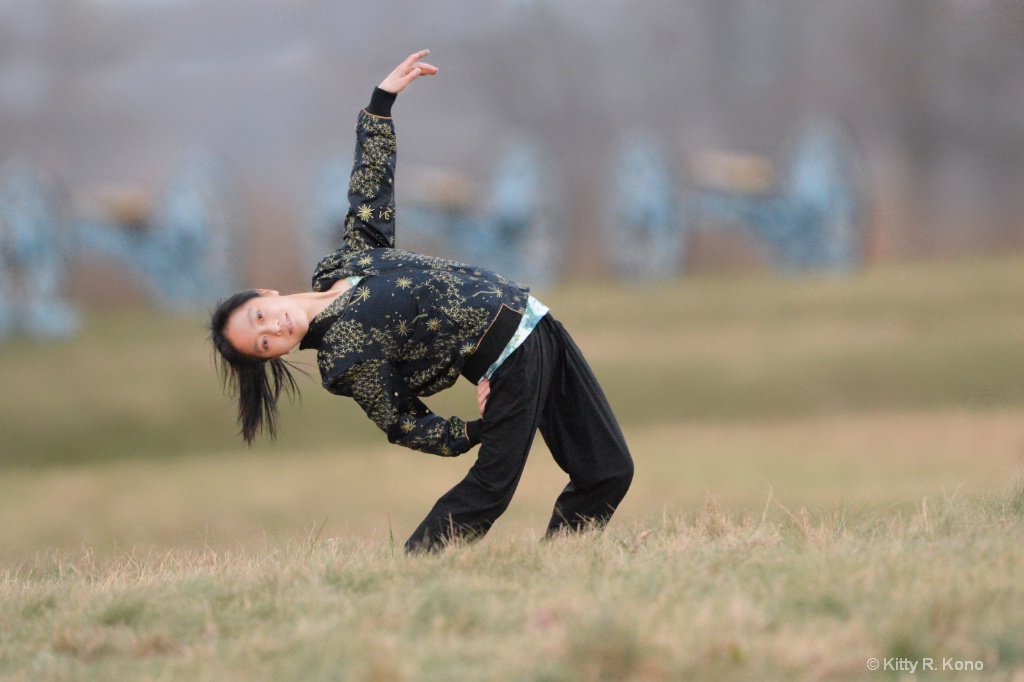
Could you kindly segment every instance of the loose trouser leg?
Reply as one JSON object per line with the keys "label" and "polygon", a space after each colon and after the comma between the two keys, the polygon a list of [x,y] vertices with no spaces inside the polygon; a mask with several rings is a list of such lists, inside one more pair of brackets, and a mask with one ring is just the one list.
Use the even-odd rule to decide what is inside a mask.
{"label": "loose trouser leg", "polygon": [[406,543],[406,550],[411,552],[438,549],[451,538],[478,538],[484,535],[508,506],[520,479],[543,410],[543,398],[547,393],[555,357],[554,347],[544,335],[534,333],[504,362],[491,379],[491,389],[484,417],[478,459],[464,479],[438,500],[427,516]]}
{"label": "loose trouser leg", "polygon": [[582,353],[559,322],[546,319],[557,337],[562,355],[546,403],[546,407],[539,427],[546,443],[559,466],[570,475],[570,481],[557,500],[547,531],[548,536],[567,529],[577,530],[592,523],[602,526],[608,521],[628,490],[633,474],[633,462],[623,435],[606,397]]}

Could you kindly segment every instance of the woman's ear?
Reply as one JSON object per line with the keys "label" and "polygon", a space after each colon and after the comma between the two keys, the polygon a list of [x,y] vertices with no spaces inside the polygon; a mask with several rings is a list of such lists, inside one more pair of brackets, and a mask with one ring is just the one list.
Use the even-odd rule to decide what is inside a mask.
{"label": "woman's ear", "polygon": [[278,291],[274,290],[262,289],[256,289],[260,296],[276,296],[280,295]]}

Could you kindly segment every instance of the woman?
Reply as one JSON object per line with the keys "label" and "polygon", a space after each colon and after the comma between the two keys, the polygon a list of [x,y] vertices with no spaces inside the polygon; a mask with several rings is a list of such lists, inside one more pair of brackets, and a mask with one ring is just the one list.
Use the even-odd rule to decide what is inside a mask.
{"label": "woman", "polygon": [[[393,443],[443,456],[458,456],[480,443],[479,457],[463,481],[441,497],[405,545],[408,552],[436,549],[453,539],[481,537],[510,503],[538,428],[559,466],[570,475],[570,482],[558,498],[546,535],[606,524],[629,487],[633,472],[632,459],[615,418],[586,361],[566,331],[524,287],[485,269],[396,249],[393,187],[396,147],[390,109],[398,93],[421,76],[435,75],[438,68],[420,61],[429,51],[411,54],[374,91],[369,106],[358,115],[355,159],[349,187],[350,205],[341,249],[325,257],[315,269],[312,291],[285,296],[263,288],[241,292],[218,304],[209,326],[224,386],[238,397],[241,434],[249,444],[264,428],[275,437],[278,397],[298,389],[282,357],[294,348],[315,348],[324,388],[333,393],[353,397]],[[420,399],[452,386],[461,374],[476,385],[481,419],[443,418],[432,413]]]}

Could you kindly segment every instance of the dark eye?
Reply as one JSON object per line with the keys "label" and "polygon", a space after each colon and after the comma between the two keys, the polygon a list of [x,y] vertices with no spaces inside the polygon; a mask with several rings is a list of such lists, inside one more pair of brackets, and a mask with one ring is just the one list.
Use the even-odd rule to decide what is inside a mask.
{"label": "dark eye", "polygon": [[262,320],[263,318],[262,312],[258,310],[257,313],[257,318],[258,320]]}
{"label": "dark eye", "polygon": [[262,338],[262,346],[264,350],[269,350],[269,343],[267,337]]}

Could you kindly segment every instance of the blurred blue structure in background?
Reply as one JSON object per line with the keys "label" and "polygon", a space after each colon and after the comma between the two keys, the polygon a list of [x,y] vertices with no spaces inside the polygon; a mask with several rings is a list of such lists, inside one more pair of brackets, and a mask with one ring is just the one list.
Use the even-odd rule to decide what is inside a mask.
{"label": "blurred blue structure in background", "polygon": [[145,285],[150,296],[166,307],[181,311],[210,306],[213,302],[239,288],[239,232],[230,189],[224,167],[216,157],[204,152],[191,152],[183,161],[149,214],[131,214],[112,215],[103,220],[79,220],[73,230],[79,254],[112,257],[130,268]]}
{"label": "blurred blue structure in background", "polygon": [[771,260],[784,270],[814,269],[837,272],[847,272],[859,266],[862,260],[867,198],[855,145],[837,122],[822,119],[806,122],[794,137],[788,155],[788,165],[782,172],[782,181],[776,183],[773,178],[779,174],[762,160],[752,157],[720,158],[704,164],[703,185],[695,190],[692,199],[696,203],[695,217],[700,224],[733,223],[746,229],[767,246]]}
{"label": "blurred blue structure in background", "polygon": [[620,277],[631,279],[655,279],[676,276],[682,261],[685,243],[676,182],[663,147],[650,135],[634,134],[622,139],[613,168],[615,172],[604,233],[606,250],[614,271]]}
{"label": "blurred blue structure in background", "polygon": [[67,273],[57,194],[55,186],[23,166],[8,164],[0,173],[0,338],[17,333],[23,333],[36,338],[61,339],[73,335],[79,327],[79,318],[75,310],[62,296]]}
{"label": "blurred blue structure in background", "polygon": [[[537,143],[527,139],[520,139],[508,145],[495,164],[488,189],[478,193],[475,182],[457,174],[435,170],[411,170],[409,180],[403,180],[396,215],[399,248],[406,248],[465,261],[492,269],[514,279],[531,283],[551,281],[560,277],[565,249],[565,226],[561,224],[558,208],[558,180],[551,163]],[[314,193],[314,214],[306,242],[306,259],[311,265],[341,244],[348,205],[347,190],[352,161],[337,159],[326,163],[316,178]]]}
{"label": "blurred blue structure in background", "polygon": [[[624,279],[653,280],[677,276],[684,268],[687,242],[693,231],[726,225],[742,228],[763,246],[771,263],[784,271],[821,270],[844,273],[860,266],[866,221],[866,192],[855,144],[838,123],[820,118],[803,124],[787,145],[785,166],[779,171],[764,157],[719,153],[702,154],[695,159],[689,183],[679,183],[664,144],[648,134],[637,133],[624,137],[613,157],[611,190],[607,194],[604,228],[605,251],[616,275]],[[510,143],[495,164],[488,190],[479,192],[474,181],[446,171],[414,172],[398,204],[399,246],[480,264],[524,282],[547,282],[563,277],[567,245],[564,217],[559,214],[560,178],[539,144],[529,138]],[[311,264],[340,245],[348,206],[347,191],[351,162],[338,159],[324,166],[318,177],[314,194],[315,216],[307,238],[307,260]]]}
{"label": "blurred blue structure in background", "polygon": [[528,283],[543,283],[558,279],[562,274],[566,246],[564,216],[558,213],[559,190],[558,177],[540,145],[533,140],[522,138],[508,145],[495,164],[487,197],[484,217],[477,221],[456,223],[456,244],[466,260],[484,265],[513,279]]}
{"label": "blurred blue structure in background", "polygon": [[757,156],[716,153],[703,154],[695,159],[689,186],[679,190],[662,145],[644,134],[626,137],[618,152],[605,229],[606,251],[616,274],[627,279],[657,279],[675,276],[684,266],[687,241],[693,231],[726,225],[742,228],[763,246],[771,263],[784,271],[813,270],[848,272],[861,265],[867,214],[865,185],[855,145],[837,122],[818,118],[802,125],[788,146],[786,166],[779,172],[767,159]]}
{"label": "blurred blue structure in background", "polygon": [[183,162],[150,213],[124,205],[103,218],[71,218],[70,229],[66,229],[66,208],[55,186],[24,167],[8,164],[0,175],[0,338],[19,332],[38,338],[68,338],[79,328],[79,317],[73,306],[64,299],[69,262],[76,257],[95,255],[113,258],[130,268],[143,283],[152,298],[170,309],[184,311],[210,306],[216,299],[239,288],[237,228],[224,166],[208,153],[193,153]]}

